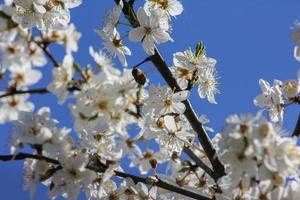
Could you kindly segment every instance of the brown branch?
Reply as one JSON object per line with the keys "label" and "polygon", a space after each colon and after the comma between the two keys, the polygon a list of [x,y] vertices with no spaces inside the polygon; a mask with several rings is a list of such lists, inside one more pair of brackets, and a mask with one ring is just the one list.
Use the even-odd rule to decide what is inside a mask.
{"label": "brown branch", "polygon": [[[130,178],[136,183],[141,182],[145,184],[151,184],[164,189],[195,199],[200,200],[210,200],[212,199],[202,195],[201,195],[185,189],[176,186],[168,183],[159,179],[158,178],[157,182],[153,182],[149,183],[149,181],[145,178],[130,174],[118,171],[114,171],[116,176],[124,178]],[[16,155],[0,155],[0,160],[3,161],[23,160],[26,159],[34,159],[47,161],[49,163],[57,165],[61,170],[59,161],[57,160],[42,156],[38,155],[34,155],[25,153],[20,153]],[[106,170],[101,167],[105,166],[106,165],[98,166],[89,166],[89,165],[85,167],[96,172],[102,173]]]}
{"label": "brown branch", "polygon": [[294,136],[299,137],[300,133],[300,115],[299,113],[298,117],[295,128],[294,129],[292,136]]}
{"label": "brown branch", "polygon": [[[186,110],[184,114],[190,123],[194,131],[198,133],[199,142],[200,142],[204,150],[212,165],[217,178],[219,178],[225,175],[225,170],[224,166],[219,159],[209,137],[203,128],[202,124],[199,120],[188,99],[182,102],[185,104]],[[181,91],[181,89],[176,80],[173,76],[168,66],[165,62],[157,49],[155,49],[155,53],[150,59],[170,87],[176,92]],[[136,27],[139,23],[131,5],[126,2],[127,1],[122,0],[124,5],[122,11],[133,27]],[[116,3],[119,4],[120,0],[115,0]]]}
{"label": "brown branch", "polygon": [[0,94],[0,98],[2,98],[15,95],[22,94],[42,94],[49,93],[49,91],[45,88],[39,88],[39,89],[23,90],[25,91],[20,90],[16,90],[10,91],[1,95]]}
{"label": "brown branch", "polygon": [[184,151],[191,159],[195,161],[197,167],[199,167],[204,170],[207,174],[213,178],[216,183],[218,179],[219,178],[212,169],[205,164],[190,148],[186,147],[184,147]]}
{"label": "brown branch", "polygon": [[38,45],[43,51],[50,60],[54,65],[55,67],[59,67],[60,65],[59,63],[51,53],[48,49],[47,46],[40,42],[35,41],[32,37],[32,41]]}
{"label": "brown branch", "polygon": [[[0,98],[2,98],[15,95],[24,94],[43,94],[50,93],[50,91],[49,91],[45,88],[37,88],[39,89],[23,90],[15,90],[9,91],[1,95],[0,94]],[[71,86],[73,87],[68,88],[69,92],[75,91],[79,91],[81,89],[75,86]]]}
{"label": "brown branch", "polygon": [[59,161],[57,161],[57,160],[42,156],[38,155],[29,154],[25,153],[19,153],[15,155],[0,155],[0,160],[3,161],[12,161],[17,160],[32,159],[43,160],[53,164],[59,165]]}

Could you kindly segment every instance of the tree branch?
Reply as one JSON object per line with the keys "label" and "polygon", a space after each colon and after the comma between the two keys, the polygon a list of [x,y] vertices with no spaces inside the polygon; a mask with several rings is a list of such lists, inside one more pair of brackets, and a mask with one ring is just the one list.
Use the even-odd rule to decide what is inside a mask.
{"label": "tree branch", "polygon": [[32,37],[32,41],[38,45],[43,51],[50,60],[54,65],[55,67],[59,67],[60,65],[59,63],[51,53],[48,49],[47,46],[42,43],[35,41]]}
{"label": "tree branch", "polygon": [[23,90],[25,91],[20,90],[16,90],[10,91],[1,95],[0,94],[0,98],[2,98],[15,95],[20,94],[42,94],[49,93],[49,91],[45,88],[39,88],[39,89]]}
{"label": "tree branch", "polygon": [[300,115],[299,113],[298,117],[295,128],[294,129],[292,136],[294,136],[299,137],[300,133]]}
{"label": "tree branch", "polygon": [[[21,90],[15,90],[9,91],[1,95],[0,94],[0,98],[2,98],[15,95],[22,94],[43,94],[50,93],[50,91],[49,91],[45,88],[37,88],[39,89],[23,90],[25,91]],[[75,86],[71,86],[73,87],[68,88],[69,92],[76,91],[76,90],[78,91],[81,89]]]}
{"label": "tree branch", "polygon": [[49,163],[55,164],[57,165],[61,164],[57,160],[42,156],[38,155],[29,154],[25,153],[19,153],[15,155],[0,155],[0,160],[3,161],[12,161],[17,160],[32,159],[43,160],[48,162]]}
{"label": "tree branch", "polygon": [[[219,178],[225,175],[225,169],[223,165],[219,159],[213,146],[207,134],[203,128],[201,123],[198,118],[189,101],[187,100],[182,102],[185,104],[186,110],[184,114],[190,123],[195,132],[197,132],[199,140],[204,150],[212,165],[217,178]],[[165,62],[157,49],[155,49],[155,54],[149,58],[161,74],[169,86],[177,92],[181,90],[176,80],[173,76],[169,68]],[[122,0],[124,5],[123,12],[126,17],[131,17],[129,21],[134,27],[138,24],[138,21],[132,21],[137,19],[131,5],[126,2],[127,1]],[[120,0],[115,0],[116,3],[119,4]]]}
{"label": "tree branch", "polygon": [[212,169],[207,166],[191,149],[187,147],[184,147],[184,151],[191,159],[195,161],[196,165],[201,168],[209,175],[213,178],[216,183],[218,179],[219,178]]}
{"label": "tree branch", "polygon": [[[150,183],[156,186],[176,193],[199,200],[210,200],[212,199],[185,189],[176,186],[163,181],[159,178],[157,182]],[[46,157],[38,155],[34,155],[25,153],[18,153],[20,154],[12,155],[0,155],[0,160],[3,161],[23,160],[26,159],[34,159],[47,161],[49,163],[54,164],[60,166],[60,164],[58,160],[53,159]],[[118,171],[114,171],[116,176],[124,178],[131,178],[135,183],[140,182],[144,183],[145,184],[150,184],[146,177],[145,178],[130,174]],[[104,173],[101,167],[97,166],[89,166],[89,165],[85,167],[96,172]]]}

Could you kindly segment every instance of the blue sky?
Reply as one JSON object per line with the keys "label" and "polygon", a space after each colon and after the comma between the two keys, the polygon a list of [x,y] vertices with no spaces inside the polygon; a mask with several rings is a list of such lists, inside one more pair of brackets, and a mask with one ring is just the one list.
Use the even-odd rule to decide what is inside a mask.
{"label": "blue sky", "polygon": [[[274,78],[283,80],[296,78],[296,73],[300,65],[293,57],[293,44],[290,38],[290,28],[295,20],[300,18],[299,12],[300,6],[300,0],[229,0],[225,1],[211,0],[187,0],[183,2],[185,10],[183,14],[173,20],[173,30],[172,37],[175,42],[162,45],[158,47],[168,64],[172,64],[172,54],[178,51],[182,51],[190,47],[194,47],[197,42],[202,41],[206,44],[207,55],[218,60],[217,67],[219,73],[221,94],[216,97],[218,105],[211,105],[205,100],[200,99],[195,90],[191,96],[192,103],[199,114],[206,114],[211,121],[210,126],[218,131],[223,127],[226,117],[235,113],[256,113],[259,109],[253,105],[253,98],[261,92],[257,81],[261,78],[272,82]],[[114,5],[113,0],[85,0],[81,6],[72,10],[72,20],[83,35],[79,43],[80,48],[78,53],[74,54],[75,59],[82,65],[93,62],[88,53],[88,48],[91,44],[95,49],[102,48],[101,40],[93,30],[100,28],[105,12]],[[29,199],[29,193],[21,189],[22,162],[11,162],[9,163],[0,163],[0,189],[1,199]],[[60,121],[61,126],[72,127],[72,119],[66,105],[60,106],[55,104],[56,98],[52,95],[48,94],[42,96],[36,95],[31,98],[36,103],[36,109],[42,106],[48,106],[52,108],[54,117]],[[146,55],[139,43],[127,43],[133,54],[127,61],[132,66],[144,59]],[[284,124],[287,131],[292,131],[299,111],[298,106],[291,106],[286,111]],[[9,126],[3,124],[0,128],[0,154],[8,153]],[[155,83],[165,84],[150,62],[142,66],[145,71],[149,71],[149,77]],[[50,65],[42,70],[45,77],[36,87],[46,85],[50,79]],[[40,187],[34,199],[47,199],[47,188]],[[59,47],[52,48],[58,58],[62,58],[63,49]],[[134,174],[135,169],[126,169]],[[144,0],[137,0],[140,6]],[[116,64],[120,65],[116,59]]]}

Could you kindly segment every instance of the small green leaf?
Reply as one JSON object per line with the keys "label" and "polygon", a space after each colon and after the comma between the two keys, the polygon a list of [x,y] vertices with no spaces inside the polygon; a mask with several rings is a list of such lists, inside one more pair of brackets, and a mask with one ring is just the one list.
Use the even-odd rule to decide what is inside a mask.
{"label": "small green leaf", "polygon": [[206,50],[204,45],[203,42],[199,42],[196,46],[195,51],[195,56],[196,58],[200,58],[201,56],[206,55]]}
{"label": "small green leaf", "polygon": [[65,11],[65,3],[61,1],[59,3],[63,10],[64,9]]}
{"label": "small green leaf", "polygon": [[76,72],[80,74],[80,76],[84,79],[82,80],[86,80],[85,74],[83,72],[81,68],[77,63],[73,62],[73,68]]}
{"label": "small green leaf", "polygon": [[153,176],[150,176],[146,178],[146,183],[151,185],[152,184],[156,183],[157,181],[158,183],[158,179],[157,178]]}

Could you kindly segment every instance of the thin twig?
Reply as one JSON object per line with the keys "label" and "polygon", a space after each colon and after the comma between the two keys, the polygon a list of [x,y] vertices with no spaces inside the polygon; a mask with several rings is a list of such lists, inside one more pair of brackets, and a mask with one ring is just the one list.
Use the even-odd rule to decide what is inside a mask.
{"label": "thin twig", "polygon": [[1,95],[0,94],[0,98],[2,98],[15,95],[22,94],[42,94],[49,93],[49,91],[45,88],[39,88],[39,89],[23,90],[25,91],[21,90],[16,90],[10,91]]}
{"label": "thin twig", "polygon": [[[24,94],[43,94],[50,93],[50,91],[49,91],[45,88],[38,88],[38,89],[22,90],[15,90],[9,91],[1,95],[0,94],[0,98],[2,98],[15,95]],[[73,87],[68,88],[69,92],[75,91],[79,91],[81,89],[75,86],[71,86]]]}
{"label": "thin twig", "polygon": [[29,154],[25,153],[19,153],[15,155],[0,155],[0,160],[2,161],[6,161],[23,160],[28,158],[32,159],[43,160],[48,162],[49,163],[58,165],[61,164],[57,160],[42,156],[38,155]]}
{"label": "thin twig", "polygon": [[[114,170],[116,176],[124,178],[130,178],[136,183],[141,182],[145,184],[150,184],[179,194],[199,200],[210,200],[212,199],[185,189],[176,186],[168,183],[159,179],[156,181],[149,183],[148,179],[134,175]],[[3,161],[23,160],[26,159],[34,159],[47,161],[49,163],[57,165],[60,167],[60,164],[58,160],[53,159],[46,157],[38,155],[34,155],[25,153],[18,153],[20,154],[12,155],[0,155],[0,160]],[[89,165],[85,168],[87,168],[94,171],[103,173],[103,169],[97,166],[89,166]]]}
{"label": "thin twig", "polygon": [[132,69],[134,69],[147,62],[150,61],[150,57],[145,58],[144,60],[132,67]]}
{"label": "thin twig", "polygon": [[45,45],[41,43],[36,41],[32,38],[32,41],[38,45],[43,51],[51,61],[54,65],[55,67],[59,67],[60,65],[59,63],[51,53]]}
{"label": "thin twig", "polygon": [[212,169],[207,166],[191,149],[187,147],[184,147],[184,151],[191,159],[195,161],[196,165],[201,168],[209,175],[215,180],[216,183],[218,179],[218,177],[217,176]]}
{"label": "thin twig", "polygon": [[299,137],[300,133],[300,115],[299,113],[298,117],[295,128],[294,129],[292,136],[294,136]]}

